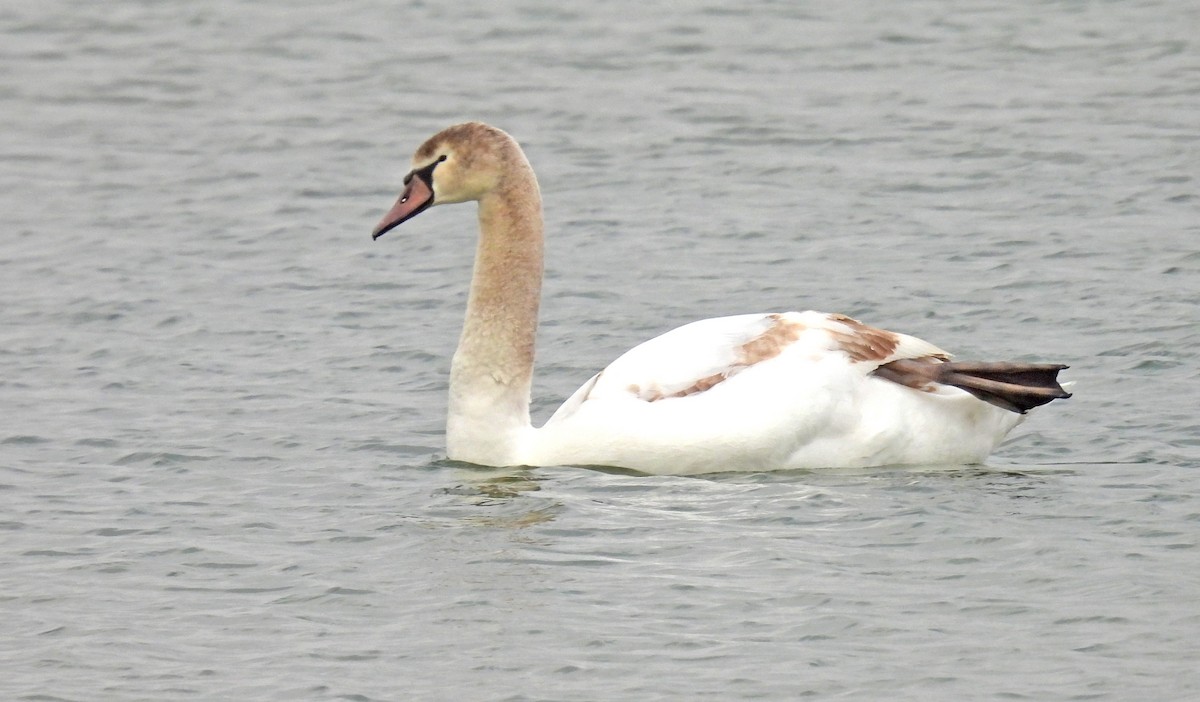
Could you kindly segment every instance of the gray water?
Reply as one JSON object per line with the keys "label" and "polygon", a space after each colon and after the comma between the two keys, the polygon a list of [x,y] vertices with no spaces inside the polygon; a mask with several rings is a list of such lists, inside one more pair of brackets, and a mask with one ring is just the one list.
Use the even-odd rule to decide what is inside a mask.
{"label": "gray water", "polygon": [[[1187,700],[1200,697],[1200,200],[1200,7],[1192,2],[865,3],[423,2],[116,2],[13,3],[0,10],[0,696],[6,700]],[[539,419],[604,363],[639,341],[691,319],[755,311],[818,308],[921,336],[965,358],[1069,362],[1077,396],[1035,412],[985,466],[656,477],[574,468],[487,472],[443,459],[446,374],[463,309],[475,221],[470,207],[436,209],[375,243],[368,232],[394,198],[413,149],[437,128],[480,118],[516,134],[541,177],[550,239],[534,408]]]}

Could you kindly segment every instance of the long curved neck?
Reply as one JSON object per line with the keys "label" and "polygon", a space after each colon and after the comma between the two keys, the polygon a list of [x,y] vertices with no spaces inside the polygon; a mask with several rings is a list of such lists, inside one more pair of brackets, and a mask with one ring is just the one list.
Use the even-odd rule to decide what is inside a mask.
{"label": "long curved neck", "polygon": [[447,428],[447,449],[449,458],[490,465],[508,465],[520,463],[521,443],[531,427],[529,407],[543,267],[543,226],[540,195],[534,174],[522,156],[497,188],[484,195],[479,202],[480,233],[464,325],[451,370]]}

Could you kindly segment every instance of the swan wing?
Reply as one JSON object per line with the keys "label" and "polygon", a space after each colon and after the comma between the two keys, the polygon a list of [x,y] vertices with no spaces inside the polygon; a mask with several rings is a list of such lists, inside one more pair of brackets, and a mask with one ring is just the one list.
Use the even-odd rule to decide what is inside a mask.
{"label": "swan wing", "polygon": [[740,373],[778,358],[804,359],[806,365],[832,362],[851,365],[857,373],[866,376],[881,365],[899,359],[931,357],[948,360],[946,352],[918,338],[870,327],[847,316],[809,311],[742,315],[707,319],[684,325],[632,348],[583,385],[556,411],[547,424],[561,421],[575,414],[586,402],[597,400],[634,400],[647,403],[699,395],[718,386],[736,383]]}

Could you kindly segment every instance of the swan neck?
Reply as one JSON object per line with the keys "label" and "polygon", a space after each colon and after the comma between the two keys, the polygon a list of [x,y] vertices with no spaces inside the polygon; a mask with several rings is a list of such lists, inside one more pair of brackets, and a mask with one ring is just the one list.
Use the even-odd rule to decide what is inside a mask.
{"label": "swan neck", "polygon": [[522,440],[531,427],[529,407],[543,268],[543,227],[540,196],[531,170],[526,166],[479,200],[479,236],[464,325],[452,366],[447,439],[450,458],[492,465],[518,464]]}

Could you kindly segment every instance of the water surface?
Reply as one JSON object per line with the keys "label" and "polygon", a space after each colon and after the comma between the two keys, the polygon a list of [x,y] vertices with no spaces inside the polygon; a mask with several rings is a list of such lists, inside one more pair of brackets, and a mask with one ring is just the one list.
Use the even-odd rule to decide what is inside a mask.
{"label": "water surface", "polygon": [[[133,2],[48,4],[0,10],[0,180],[6,228],[0,239],[0,662],[0,698],[16,700],[314,700],[877,699],[1186,700],[1197,696],[1200,454],[1200,207],[1197,202],[1200,10],[1186,2],[973,4],[927,2],[803,7],[787,3],[657,5],[619,1],[572,9],[548,2],[382,3]],[[542,419],[585,378],[637,341],[698,317],[784,309],[832,310],[926,338],[963,358],[1065,361],[1077,396],[1038,411],[985,466],[664,478],[572,468],[487,472],[443,460],[446,375],[464,304],[475,221],[469,207],[437,209],[377,243],[368,231],[395,196],[412,150],[432,132],[463,118],[492,121],[521,140],[541,178],[550,240],[534,412]]]}

